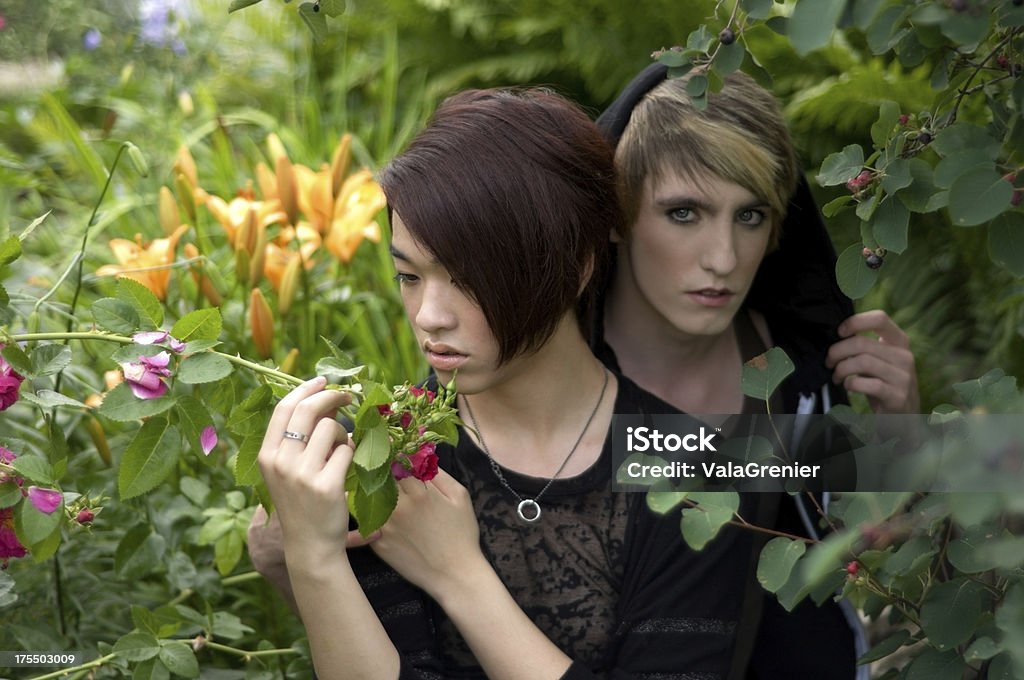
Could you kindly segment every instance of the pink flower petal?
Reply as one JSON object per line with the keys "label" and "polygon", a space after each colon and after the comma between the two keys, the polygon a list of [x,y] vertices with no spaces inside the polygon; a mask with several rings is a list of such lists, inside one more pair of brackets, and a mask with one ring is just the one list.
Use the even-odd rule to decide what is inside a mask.
{"label": "pink flower petal", "polygon": [[205,455],[209,455],[218,442],[218,437],[214,426],[210,425],[203,430],[200,436],[200,444]]}
{"label": "pink flower petal", "polygon": [[412,472],[404,467],[400,462],[394,461],[391,465],[391,470],[392,474],[396,480],[400,480],[412,476]]}
{"label": "pink flower petal", "polygon": [[185,350],[186,346],[186,343],[173,337],[169,336],[168,339],[168,345],[173,352],[179,353]]}
{"label": "pink flower petal", "polygon": [[145,332],[139,332],[133,335],[132,339],[134,343],[142,345],[149,345],[163,342],[168,338],[169,334],[167,331],[147,331]]}
{"label": "pink flower petal", "polygon": [[38,510],[46,514],[52,514],[61,504],[63,496],[59,491],[51,489],[44,489],[34,486],[30,486],[27,494],[29,502]]}
{"label": "pink flower petal", "polygon": [[165,369],[169,365],[170,359],[170,354],[166,350],[154,356],[140,356],[139,359],[140,363],[150,369],[158,370]]}
{"label": "pink flower petal", "polygon": [[157,382],[156,386],[151,388],[143,385],[137,382],[128,381],[128,385],[132,392],[137,398],[144,399],[154,399],[163,396],[167,391],[167,385],[157,378]]}

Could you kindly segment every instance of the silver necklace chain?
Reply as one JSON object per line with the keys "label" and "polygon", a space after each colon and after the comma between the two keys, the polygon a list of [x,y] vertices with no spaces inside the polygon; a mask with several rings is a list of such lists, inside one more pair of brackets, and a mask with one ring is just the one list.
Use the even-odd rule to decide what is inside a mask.
{"label": "silver necklace chain", "polygon": [[[501,485],[511,493],[519,502],[517,509],[518,516],[524,521],[530,523],[537,521],[541,515],[541,509],[538,502],[543,495],[562,472],[577,449],[602,403],[609,380],[609,372],[605,368],[604,373],[604,380],[598,400],[588,418],[580,434],[566,457],[558,469],[536,496],[532,498],[525,498],[513,489],[506,479],[497,463],[491,454],[476,420],[467,397],[463,396],[469,417],[475,430],[482,449],[486,456],[494,473]],[[531,509],[535,514],[528,516],[524,510]]]}

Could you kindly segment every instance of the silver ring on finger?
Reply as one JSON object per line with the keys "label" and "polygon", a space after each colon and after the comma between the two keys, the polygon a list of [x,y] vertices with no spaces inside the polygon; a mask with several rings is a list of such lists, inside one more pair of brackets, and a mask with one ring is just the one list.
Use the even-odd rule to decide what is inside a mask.
{"label": "silver ring on finger", "polygon": [[286,439],[296,440],[305,443],[309,441],[309,435],[304,434],[291,431],[285,431],[283,434],[283,438]]}

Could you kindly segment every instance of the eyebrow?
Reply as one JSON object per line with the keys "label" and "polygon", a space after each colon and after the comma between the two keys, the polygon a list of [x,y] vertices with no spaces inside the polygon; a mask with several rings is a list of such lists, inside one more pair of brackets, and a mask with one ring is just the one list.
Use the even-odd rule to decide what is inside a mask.
{"label": "eyebrow", "polygon": [[[668,195],[660,197],[656,197],[654,201],[655,205],[662,208],[677,207],[692,207],[707,211],[713,207],[711,204],[702,198],[683,194],[685,195]],[[739,206],[738,210],[746,210],[758,208],[769,208],[770,204],[766,201],[756,199],[748,203]]]}
{"label": "eyebrow", "polygon": [[[414,264],[413,260],[407,255],[397,248],[392,244],[390,244],[389,248],[391,256],[396,259],[410,264]],[[426,264],[433,266],[439,265],[439,261],[432,256]]]}

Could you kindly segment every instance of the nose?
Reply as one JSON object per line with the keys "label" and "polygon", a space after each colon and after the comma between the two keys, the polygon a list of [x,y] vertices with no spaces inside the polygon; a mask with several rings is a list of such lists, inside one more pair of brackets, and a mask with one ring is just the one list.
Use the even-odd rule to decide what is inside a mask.
{"label": "nose", "polygon": [[453,285],[436,282],[424,282],[418,308],[413,319],[416,326],[427,334],[432,335],[441,331],[453,329],[457,324],[457,316],[455,312],[455,290]]}
{"label": "nose", "polygon": [[700,244],[700,260],[701,267],[717,276],[723,277],[731,273],[737,265],[736,239],[731,221],[726,219],[717,219],[706,224],[704,230],[705,234]]}

